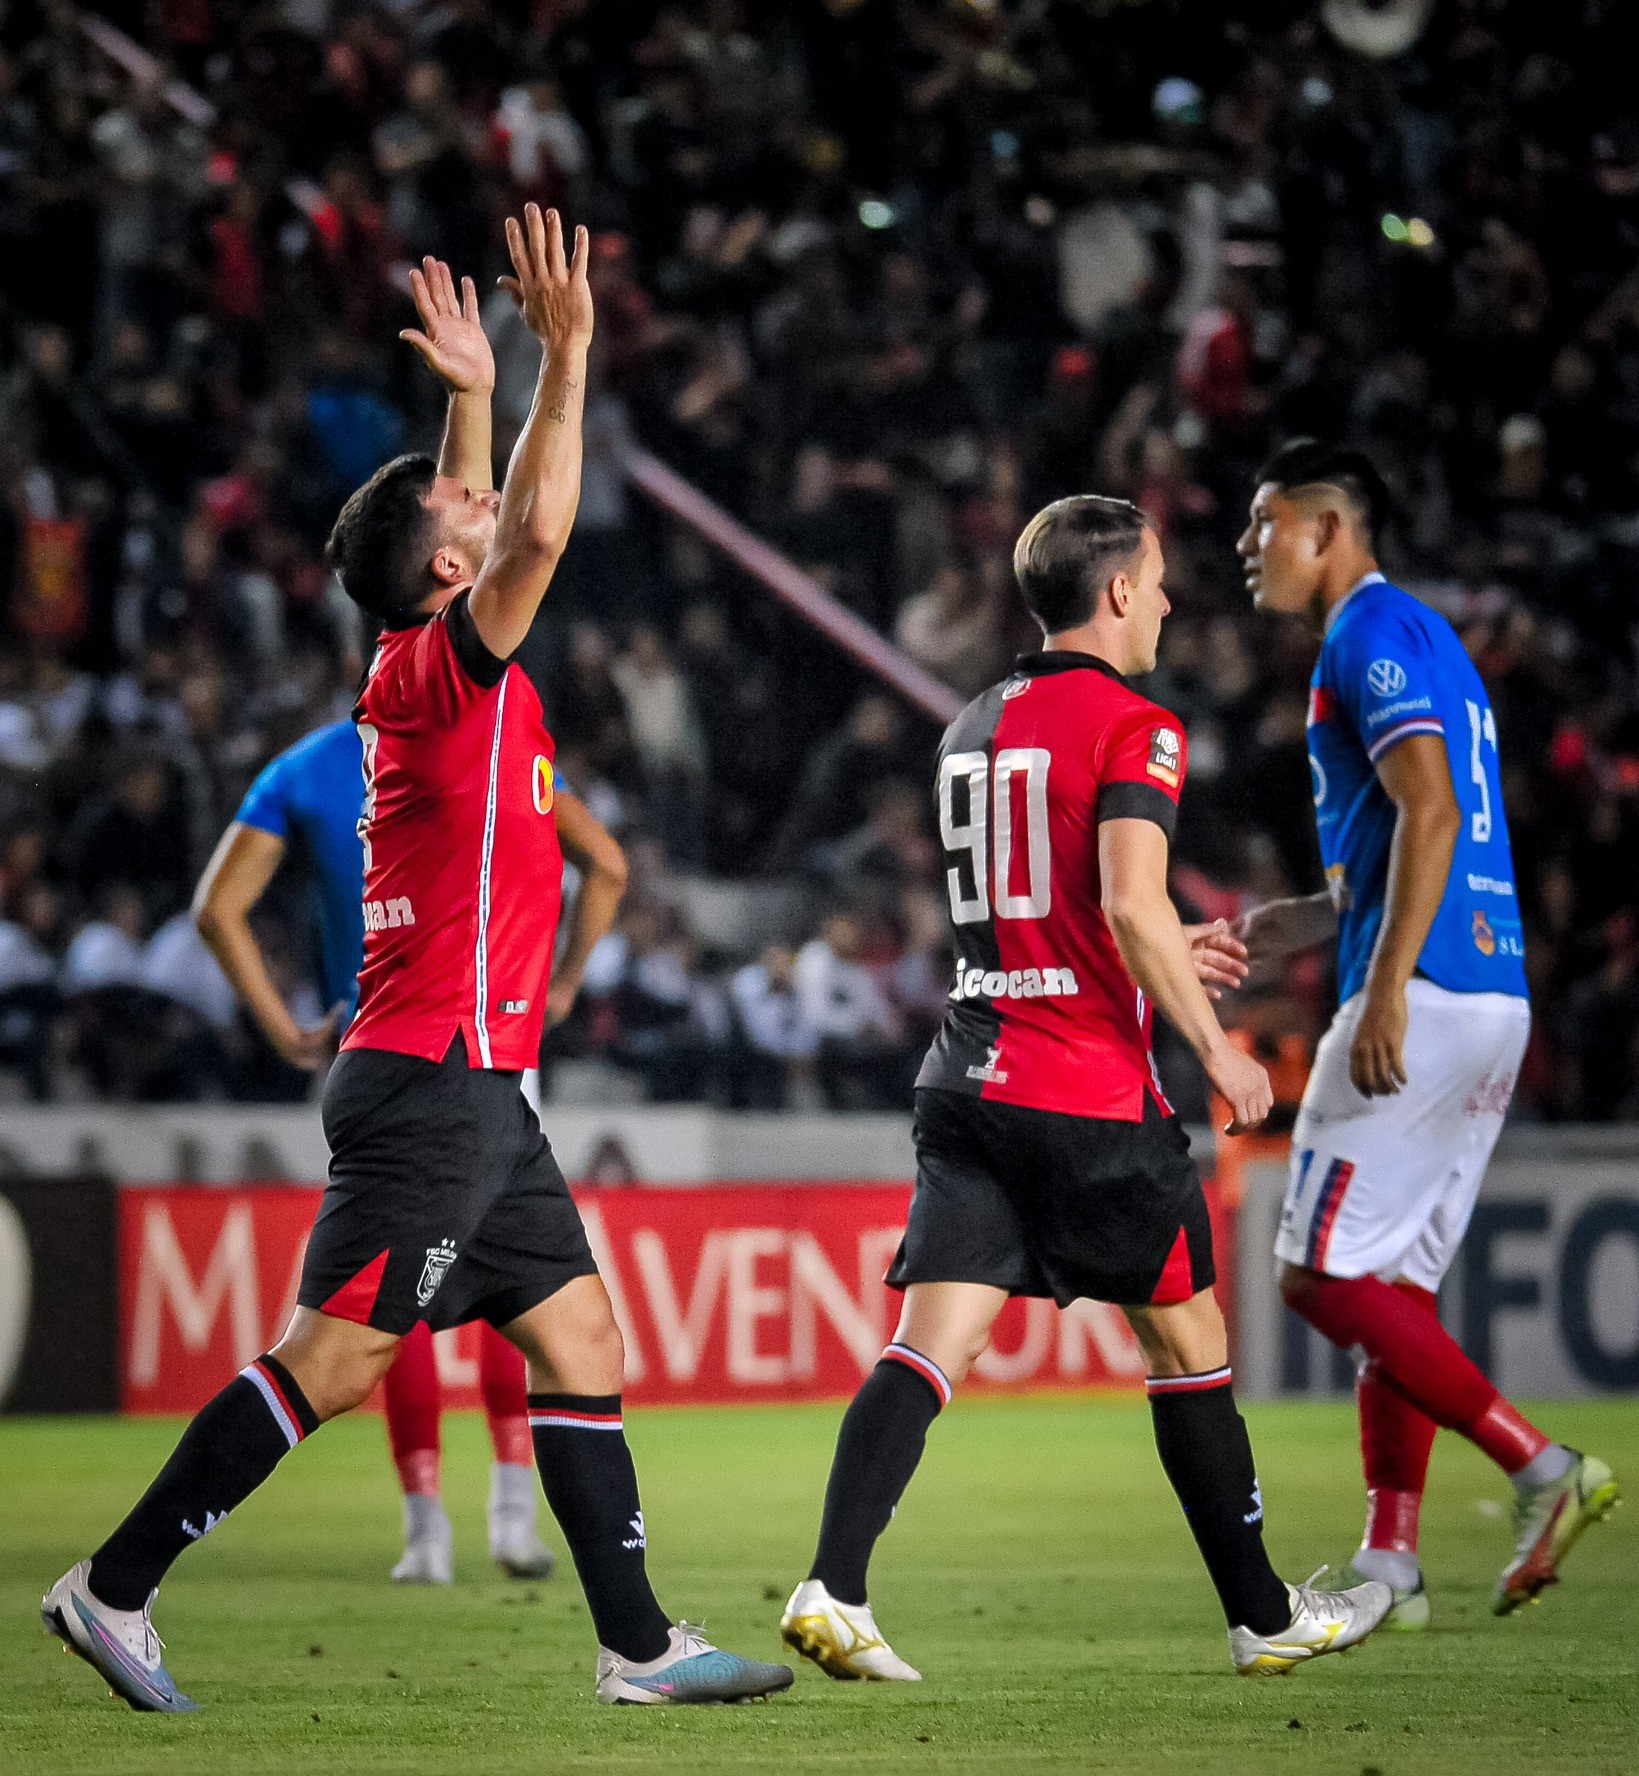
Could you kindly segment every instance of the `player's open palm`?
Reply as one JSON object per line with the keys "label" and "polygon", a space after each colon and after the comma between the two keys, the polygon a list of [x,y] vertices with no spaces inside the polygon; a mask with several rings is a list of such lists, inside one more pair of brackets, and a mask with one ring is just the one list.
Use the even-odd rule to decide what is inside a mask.
{"label": "player's open palm", "polygon": [[411,292],[422,328],[401,330],[399,337],[412,345],[434,373],[455,393],[489,393],[493,388],[495,373],[493,354],[480,321],[476,289],[471,277],[462,278],[459,296],[448,264],[428,256],[410,275]]}
{"label": "player's open palm", "polygon": [[515,276],[500,278],[499,283],[511,296],[530,329],[552,351],[589,343],[593,329],[593,302],[588,284],[589,236],[583,225],[575,230],[572,256],[566,258],[561,218],[554,208],[543,213],[536,204],[527,204],[522,221],[509,217],[506,222],[506,236]]}
{"label": "player's open palm", "polygon": [[1245,1133],[1264,1123],[1273,1106],[1273,1091],[1266,1069],[1255,1059],[1226,1041],[1207,1060],[1206,1071],[1213,1086],[1230,1106],[1232,1119],[1224,1132],[1231,1134]]}

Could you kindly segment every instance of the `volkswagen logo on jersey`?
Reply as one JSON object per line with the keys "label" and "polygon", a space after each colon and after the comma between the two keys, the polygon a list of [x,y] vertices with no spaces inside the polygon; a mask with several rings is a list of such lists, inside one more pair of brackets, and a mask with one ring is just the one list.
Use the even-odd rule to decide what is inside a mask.
{"label": "volkswagen logo on jersey", "polygon": [[1368,686],[1379,697],[1393,696],[1403,690],[1407,681],[1405,670],[1397,661],[1387,657],[1381,657],[1372,662],[1367,671]]}
{"label": "volkswagen logo on jersey", "polygon": [[552,761],[543,755],[537,755],[533,760],[532,781],[533,802],[537,812],[544,815],[550,812],[553,807],[555,779]]}
{"label": "volkswagen logo on jersey", "polygon": [[432,1300],[457,1255],[454,1242],[447,1239],[427,1249],[426,1261],[417,1286],[417,1301],[420,1306],[426,1307]]}

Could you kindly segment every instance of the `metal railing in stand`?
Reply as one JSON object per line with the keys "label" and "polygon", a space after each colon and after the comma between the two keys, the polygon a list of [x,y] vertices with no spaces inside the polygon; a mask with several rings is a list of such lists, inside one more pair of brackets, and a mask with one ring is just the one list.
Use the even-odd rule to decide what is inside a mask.
{"label": "metal railing in stand", "polygon": [[652,454],[636,447],[627,453],[625,465],[630,482],[665,512],[684,523],[805,620],[917,708],[942,723],[949,723],[962,708],[962,699],[780,553]]}
{"label": "metal railing in stand", "polygon": [[[656,505],[695,532],[785,605],[921,712],[946,725],[962,708],[962,699],[780,553],[672,469],[644,449],[629,450],[624,466],[631,483]],[[166,77],[162,62],[96,13],[79,13],[79,29],[94,46],[136,80],[163,78],[162,93],[174,111],[198,129],[215,123],[218,113],[209,100],[177,77]],[[284,186],[288,199],[313,222],[327,201],[312,180],[291,179]],[[388,278],[399,291],[408,290],[408,264],[394,264]]]}

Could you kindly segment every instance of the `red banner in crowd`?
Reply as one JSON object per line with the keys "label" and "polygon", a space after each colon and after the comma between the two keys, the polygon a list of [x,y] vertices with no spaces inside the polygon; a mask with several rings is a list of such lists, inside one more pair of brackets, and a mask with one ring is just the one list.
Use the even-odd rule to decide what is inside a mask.
{"label": "red banner in crowd", "polygon": [[[576,1197],[627,1343],[627,1397],[635,1403],[692,1403],[826,1398],[848,1395],[874,1364],[893,1327],[900,1298],[881,1281],[903,1225],[909,1186],[783,1183],[681,1188],[632,1187],[577,1190]],[[121,1398],[126,1412],[194,1411],[245,1363],[275,1342],[294,1306],[302,1255],[321,1192],[306,1186],[132,1186],[120,1192]],[[1117,1309],[1083,1301],[1062,1312],[1043,1301],[1008,1305],[973,1379],[977,1387],[1135,1386],[1143,1373],[1136,1343]],[[438,1337],[440,1369],[450,1407],[477,1405],[476,1329],[463,1328]]]}

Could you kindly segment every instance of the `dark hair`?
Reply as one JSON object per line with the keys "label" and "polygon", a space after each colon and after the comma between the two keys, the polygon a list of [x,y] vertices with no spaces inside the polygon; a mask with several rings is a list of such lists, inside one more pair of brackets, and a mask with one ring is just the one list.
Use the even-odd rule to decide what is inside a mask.
{"label": "dark hair", "polygon": [[1037,513],[1021,533],[1012,558],[1015,576],[1026,606],[1048,634],[1079,626],[1090,619],[1099,593],[1115,573],[1129,564],[1138,550],[1145,530],[1155,528],[1143,510],[1123,499],[1092,495],[1077,495],[1058,500]]}
{"label": "dark hair", "polygon": [[430,518],[424,503],[437,473],[433,458],[423,454],[404,454],[385,464],[348,498],[334,524],[325,548],[326,563],[336,572],[347,595],[363,609],[387,624],[410,614],[426,596]]}
{"label": "dark hair", "polygon": [[1342,491],[1364,520],[1369,539],[1373,540],[1390,515],[1392,502],[1381,473],[1363,451],[1304,437],[1283,444],[1258,472],[1255,485],[1270,483],[1285,491],[1326,484]]}

